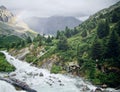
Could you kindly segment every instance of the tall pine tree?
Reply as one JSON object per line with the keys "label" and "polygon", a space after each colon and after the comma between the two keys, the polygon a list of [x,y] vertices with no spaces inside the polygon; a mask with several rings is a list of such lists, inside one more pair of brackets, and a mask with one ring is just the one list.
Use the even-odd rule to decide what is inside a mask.
{"label": "tall pine tree", "polygon": [[106,19],[105,21],[103,20],[100,21],[97,28],[97,34],[100,39],[104,38],[105,37],[109,34],[109,29],[110,31],[108,20]]}
{"label": "tall pine tree", "polygon": [[113,30],[115,30],[118,34],[120,37],[120,21],[118,21],[114,27]]}
{"label": "tall pine tree", "polygon": [[91,53],[92,59],[96,60],[97,59],[103,59],[103,47],[100,41],[98,40],[96,40],[93,44],[91,51]]}
{"label": "tall pine tree", "polygon": [[57,46],[58,50],[64,50],[64,51],[68,49],[68,45],[67,38],[63,35],[61,35],[58,42]]}
{"label": "tall pine tree", "polygon": [[72,33],[70,29],[67,27],[65,29],[65,35],[67,38],[71,37]]}
{"label": "tall pine tree", "polygon": [[106,58],[116,58],[120,56],[120,44],[118,35],[115,30],[113,30],[110,36],[110,38],[108,42],[107,47]]}
{"label": "tall pine tree", "polygon": [[32,43],[32,41],[30,37],[27,37],[27,43]]}

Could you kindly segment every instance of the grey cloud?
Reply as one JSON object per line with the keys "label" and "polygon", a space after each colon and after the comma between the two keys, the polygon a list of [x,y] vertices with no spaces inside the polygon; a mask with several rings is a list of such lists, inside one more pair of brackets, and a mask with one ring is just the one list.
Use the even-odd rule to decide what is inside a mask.
{"label": "grey cloud", "polygon": [[70,16],[81,17],[88,16],[93,14],[99,10],[103,9],[104,8],[108,7],[113,4],[119,1],[120,0],[0,0],[0,4],[3,5],[4,5],[16,13],[16,12],[20,12],[24,11],[23,15],[21,16],[26,17],[37,16],[39,17],[59,15],[64,16]]}

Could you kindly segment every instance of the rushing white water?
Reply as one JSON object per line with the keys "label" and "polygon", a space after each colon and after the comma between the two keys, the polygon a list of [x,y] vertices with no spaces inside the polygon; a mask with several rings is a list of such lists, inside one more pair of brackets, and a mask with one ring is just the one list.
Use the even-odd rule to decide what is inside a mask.
{"label": "rushing white water", "polygon": [[[57,74],[50,74],[50,72],[48,70],[44,69],[40,69],[30,65],[30,64],[27,63],[23,61],[21,61],[17,59],[16,59],[10,55],[5,51],[2,51],[0,52],[4,53],[8,62],[16,67],[16,70],[8,75],[11,76],[9,77],[15,78],[27,83],[30,87],[36,90],[37,90],[37,92],[66,92],[91,92],[93,89],[93,91],[97,88],[91,84],[92,83],[86,82],[81,78],[65,75]],[[9,92],[10,91],[6,91],[4,92]],[[14,92],[18,92],[16,91],[11,91]],[[0,88],[0,92],[1,92],[2,88],[1,90]],[[0,86],[1,88],[1,84]],[[5,91],[2,91],[3,92]]]}

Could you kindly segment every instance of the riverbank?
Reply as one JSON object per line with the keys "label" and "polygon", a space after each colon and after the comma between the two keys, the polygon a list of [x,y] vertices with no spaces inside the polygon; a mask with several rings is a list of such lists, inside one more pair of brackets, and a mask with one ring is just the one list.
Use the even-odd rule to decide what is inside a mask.
{"label": "riverbank", "polygon": [[[97,87],[96,87],[89,82],[84,80],[82,79],[84,78],[72,76],[59,74],[51,74],[48,70],[44,69],[40,69],[30,65],[30,64],[27,63],[14,58],[15,57],[10,56],[8,53],[4,52],[5,56],[6,54],[7,61],[16,67],[16,71],[10,73],[9,76],[12,76],[12,78],[17,79],[26,83],[33,89],[34,89],[38,92],[56,92],[56,89],[59,92],[82,92],[84,90],[85,92],[89,92],[93,90],[93,92],[95,91]],[[115,92],[119,92],[119,91],[112,89],[110,90],[113,90]],[[12,61],[11,59],[12,57]],[[106,90],[108,90],[107,88]]]}

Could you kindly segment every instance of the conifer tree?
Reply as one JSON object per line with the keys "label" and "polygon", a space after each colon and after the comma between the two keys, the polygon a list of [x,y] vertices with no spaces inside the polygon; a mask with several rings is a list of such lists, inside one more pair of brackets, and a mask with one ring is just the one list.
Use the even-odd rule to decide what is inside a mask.
{"label": "conifer tree", "polygon": [[113,30],[115,30],[118,34],[120,37],[120,21],[118,22],[117,23],[114,27]]}
{"label": "conifer tree", "polygon": [[52,39],[49,35],[48,38],[46,40],[47,43],[51,43],[52,41]]}
{"label": "conifer tree", "polygon": [[27,43],[31,43],[32,41],[30,37],[27,38]]}
{"label": "conifer tree", "polygon": [[86,37],[87,36],[87,32],[88,31],[84,30],[81,35],[82,37]]}
{"label": "conifer tree", "polygon": [[65,29],[65,35],[67,38],[71,37],[72,33],[71,35],[71,31],[67,26]]}
{"label": "conifer tree", "polygon": [[67,38],[63,35],[61,35],[58,42],[57,46],[58,50],[67,50],[68,48]]}
{"label": "conifer tree", "polygon": [[102,59],[103,55],[103,47],[100,41],[98,40],[96,40],[93,44],[91,51],[91,53],[92,59],[96,60],[97,59]]}
{"label": "conifer tree", "polygon": [[97,34],[100,39],[104,38],[105,37],[109,34],[109,28],[110,30],[109,25],[107,18],[106,21],[102,20],[99,22],[97,29]]}
{"label": "conifer tree", "polygon": [[120,56],[120,44],[118,35],[115,30],[113,30],[110,36],[110,38],[108,42],[107,47],[106,58],[118,58],[116,57]]}
{"label": "conifer tree", "polygon": [[60,35],[61,34],[59,30],[58,29],[56,39],[59,39]]}

